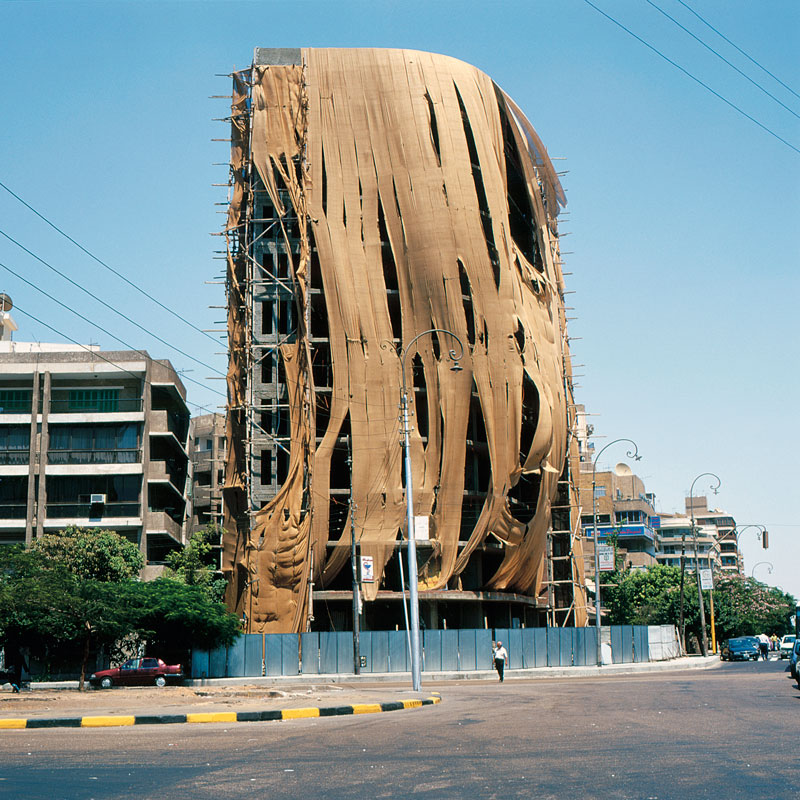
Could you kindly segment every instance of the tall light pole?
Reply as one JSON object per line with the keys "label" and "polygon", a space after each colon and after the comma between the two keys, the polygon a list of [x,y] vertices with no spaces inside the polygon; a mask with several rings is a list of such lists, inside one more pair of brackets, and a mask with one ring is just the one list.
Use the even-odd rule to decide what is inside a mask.
{"label": "tall light pole", "polygon": [[459,353],[452,349],[448,351],[448,355],[453,364],[451,371],[462,371],[459,362],[464,353],[463,343],[454,333],[446,329],[432,328],[415,336],[404,349],[390,342],[381,344],[388,344],[394,349],[401,361],[402,391],[401,404],[404,444],[404,466],[406,497],[408,552],[408,570],[410,617],[410,626],[412,687],[415,692],[421,689],[421,668],[419,618],[418,574],[413,514],[413,491],[409,418],[409,402],[406,378],[406,358],[416,342],[423,336],[438,333],[450,336],[458,343],[460,349]]}
{"label": "tall light pole", "polygon": [[[690,529],[695,549],[695,567],[701,630],[702,646],[702,653],[704,657],[708,655],[708,641],[705,623],[705,614],[704,603],[701,586],[698,538],[696,533],[693,499],[693,492],[695,484],[700,478],[708,476],[716,479],[716,485],[711,484],[709,488],[716,494],[721,484],[720,478],[715,473],[705,472],[695,477],[691,485],[689,499],[690,503],[691,527]],[[682,643],[685,651],[684,585],[685,561],[685,535],[682,542],[681,564],[680,595],[680,622]]]}
{"label": "tall light pole", "polygon": [[638,453],[638,446],[632,439],[621,438],[612,441],[607,444],[598,452],[593,461],[592,484],[592,506],[593,528],[594,556],[595,580],[596,631],[597,665],[602,667],[601,626],[601,597],[599,567],[597,518],[596,503],[596,476],[597,462],[604,451],[616,443],[626,442],[633,445],[633,450],[626,453],[627,457],[638,461],[642,458]]}

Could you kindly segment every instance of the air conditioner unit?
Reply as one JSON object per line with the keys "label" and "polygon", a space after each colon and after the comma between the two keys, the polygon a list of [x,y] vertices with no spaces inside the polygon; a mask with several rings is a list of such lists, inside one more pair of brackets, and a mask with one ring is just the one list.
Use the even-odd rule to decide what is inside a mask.
{"label": "air conditioner unit", "polygon": [[90,504],[106,504],[106,494],[90,494]]}

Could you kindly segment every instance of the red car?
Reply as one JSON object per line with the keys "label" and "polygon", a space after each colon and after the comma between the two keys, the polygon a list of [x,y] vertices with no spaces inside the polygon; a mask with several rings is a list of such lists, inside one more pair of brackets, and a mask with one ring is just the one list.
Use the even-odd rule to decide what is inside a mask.
{"label": "red car", "polygon": [[166,665],[161,659],[149,657],[130,658],[119,667],[98,671],[90,676],[89,681],[92,686],[108,689],[115,685],[149,685],[164,686],[168,682],[181,682],[184,677],[181,665]]}

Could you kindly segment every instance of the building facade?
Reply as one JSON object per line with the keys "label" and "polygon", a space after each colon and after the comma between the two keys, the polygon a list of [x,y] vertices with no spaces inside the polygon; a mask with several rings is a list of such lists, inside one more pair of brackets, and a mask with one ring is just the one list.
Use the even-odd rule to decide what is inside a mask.
{"label": "building facade", "polygon": [[190,456],[193,468],[192,483],[192,533],[212,524],[222,527],[223,521],[222,494],[224,479],[226,452],[225,415],[213,413],[192,417],[190,425]]}
{"label": "building facade", "polygon": [[[599,544],[607,544],[613,540],[617,546],[618,568],[644,568],[657,563],[658,541],[658,516],[654,508],[655,496],[647,491],[641,478],[634,474],[618,474],[614,471],[606,470],[595,473],[594,508],[597,514],[597,532]],[[580,476],[581,521],[586,539],[587,573],[594,574],[594,523],[592,495],[592,464],[583,461]]]}
{"label": "building facade", "polygon": [[739,575],[744,574],[742,556],[739,550],[735,519],[726,512],[720,509],[709,509],[706,496],[685,498],[686,515],[690,514],[693,507],[696,524],[713,527],[717,545],[718,561],[717,566],[721,573]]}
{"label": "building facade", "polygon": [[715,526],[700,524],[696,518],[693,530],[690,516],[661,514],[659,518],[659,549],[657,553],[658,564],[680,567],[683,552],[686,568],[693,572],[698,562],[700,569],[708,568],[717,571],[720,566],[720,553],[717,544],[716,531]]}
{"label": "building facade", "polygon": [[152,572],[169,551],[184,543],[191,511],[188,501],[189,472],[188,443],[189,416],[183,384],[168,361],[153,360],[145,351],[101,351],[98,347],[1,341],[0,346],[0,542],[29,543],[36,537],[74,526],[110,529],[138,544]]}
{"label": "building facade", "polygon": [[[398,406],[406,379],[412,416],[411,450],[414,515],[427,517],[430,538],[420,543],[419,588],[423,623],[431,627],[472,627],[488,625],[586,624],[581,535],[569,455],[573,452],[574,404],[556,217],[565,197],[545,148],[521,110],[485,74],[454,59],[411,50],[258,49],[252,68],[233,74],[231,201],[225,234],[228,247],[229,408],[227,426],[225,573],[230,579],[228,601],[252,631],[300,631],[319,626],[342,628],[350,624],[353,586],[351,545],[373,564],[373,581],[360,581],[365,627],[392,628],[403,624],[403,561],[407,546],[404,474]],[[449,350],[459,359],[460,373],[450,372]]]}

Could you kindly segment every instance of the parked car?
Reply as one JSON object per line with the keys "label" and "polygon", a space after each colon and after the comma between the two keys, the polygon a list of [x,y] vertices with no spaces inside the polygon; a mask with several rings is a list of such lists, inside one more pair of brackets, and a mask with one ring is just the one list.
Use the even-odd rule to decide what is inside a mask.
{"label": "parked car", "polygon": [[736,637],[724,641],[721,647],[720,654],[720,658],[724,661],[751,660],[756,661],[759,657],[759,641],[754,637]]}
{"label": "parked car", "polygon": [[795,640],[792,650],[789,657],[789,669],[792,676],[796,679],[800,678],[800,672],[798,672],[798,659],[800,659],[800,640]]}
{"label": "parked car", "polygon": [[89,681],[92,686],[108,689],[115,685],[149,685],[164,686],[168,682],[179,682],[183,680],[183,674],[182,665],[167,665],[161,659],[150,657],[130,658],[119,667],[98,671],[90,676]]}
{"label": "parked car", "polygon": [[779,649],[780,658],[788,658],[791,654],[796,638],[795,634],[788,634],[783,636],[780,642]]}

